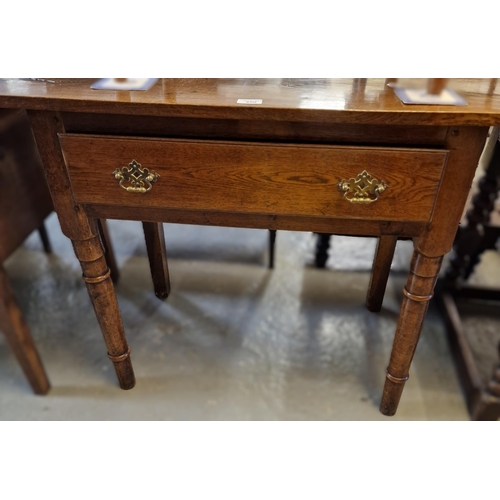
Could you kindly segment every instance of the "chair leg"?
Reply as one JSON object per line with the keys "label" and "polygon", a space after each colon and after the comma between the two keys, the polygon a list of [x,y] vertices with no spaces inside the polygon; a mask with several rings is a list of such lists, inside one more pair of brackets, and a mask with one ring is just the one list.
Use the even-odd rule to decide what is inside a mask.
{"label": "chair leg", "polygon": [[39,234],[41,239],[44,250],[47,254],[52,253],[52,250],[49,238],[48,239],[48,234],[44,223],[42,221],[42,223],[38,229]]}
{"label": "chair leg", "polygon": [[366,304],[367,309],[372,312],[378,312],[381,310],[384,296],[391,266],[398,238],[395,236],[381,236],[378,240],[377,248],[375,253],[371,277],[367,295]]}
{"label": "chair leg", "polygon": [[316,268],[325,268],[328,257],[328,252],[330,244],[330,240],[331,234],[317,233],[316,249],[315,258],[315,264]]}
{"label": "chair leg", "polygon": [[112,281],[116,284],[119,279],[119,271],[116,260],[107,224],[105,219],[97,219],[97,225],[101,240],[102,245],[104,250],[105,258],[107,264],[110,271],[110,276]]}
{"label": "chair leg", "polygon": [[17,303],[14,296],[6,273],[2,266],[0,266],[0,328],[4,333],[34,392],[41,395],[46,394],[50,388],[50,384],[40,359],[33,342],[30,332]]}
{"label": "chair leg", "polygon": [[167,258],[164,235],[163,223],[143,222],[143,227],[151,272],[155,294],[160,300],[166,300],[170,292],[170,283]]}
{"label": "chair leg", "polygon": [[274,266],[275,247],[276,235],[276,230],[269,230],[269,261],[268,268],[273,270]]}

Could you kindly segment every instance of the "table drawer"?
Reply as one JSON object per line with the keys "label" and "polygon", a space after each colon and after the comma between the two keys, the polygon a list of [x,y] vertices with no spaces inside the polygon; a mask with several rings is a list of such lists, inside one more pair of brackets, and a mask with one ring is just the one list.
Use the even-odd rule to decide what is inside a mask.
{"label": "table drawer", "polygon": [[[79,203],[136,207],[154,207],[284,215],[300,215],[389,220],[425,221],[429,218],[448,152],[439,150],[235,142],[138,138],[61,134],[60,139],[75,196]],[[148,173],[141,173],[137,164],[157,175],[154,181],[144,180]]]}

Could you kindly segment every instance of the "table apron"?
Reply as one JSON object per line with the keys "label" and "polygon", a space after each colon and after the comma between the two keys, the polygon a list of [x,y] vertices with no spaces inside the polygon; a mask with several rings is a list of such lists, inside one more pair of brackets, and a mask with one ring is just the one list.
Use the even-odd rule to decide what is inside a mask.
{"label": "table apron", "polygon": [[367,236],[396,235],[402,237],[417,237],[422,234],[428,224],[424,221],[397,221],[352,219],[325,217],[313,217],[294,215],[280,215],[237,213],[201,210],[190,210],[178,209],[116,206],[108,205],[90,204],[81,206],[89,217],[97,219],[112,219],[187,224],[229,227],[316,232],[320,233],[357,236],[362,235]]}

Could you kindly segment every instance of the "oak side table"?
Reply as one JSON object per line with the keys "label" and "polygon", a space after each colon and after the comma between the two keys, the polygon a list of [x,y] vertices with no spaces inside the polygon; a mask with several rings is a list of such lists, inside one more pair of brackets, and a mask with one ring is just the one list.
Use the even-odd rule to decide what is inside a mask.
{"label": "oak side table", "polygon": [[[403,298],[380,407],[382,414],[395,415],[444,255],[450,251],[489,127],[500,124],[500,95],[495,91],[496,80],[450,80],[448,84],[469,102],[467,106],[404,105],[383,79],[342,79],[161,79],[149,91],[135,92],[91,90],[92,79],[42,81],[0,80],[0,107],[27,109],[62,230],[72,241],[121,389],[132,389],[136,382],[112,282],[98,235],[96,219],[103,218],[317,232],[335,234],[413,238],[415,249]],[[409,86],[427,83],[398,80],[401,85]]]}

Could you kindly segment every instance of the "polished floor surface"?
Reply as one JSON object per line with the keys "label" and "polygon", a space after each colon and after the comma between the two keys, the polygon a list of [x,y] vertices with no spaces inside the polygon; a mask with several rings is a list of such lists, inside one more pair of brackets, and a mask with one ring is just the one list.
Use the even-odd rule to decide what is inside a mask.
{"label": "polished floor surface", "polygon": [[[363,307],[376,240],[334,237],[326,271],[311,267],[314,249],[313,234],[278,231],[275,270],[267,270],[267,231],[175,225],[164,225],[173,292],[165,303],[154,297],[140,222],[108,221],[122,276],[116,289],[137,377],[137,387],[130,391],[119,390],[70,242],[61,234],[56,216],[52,215],[47,222],[54,254],[46,256],[35,232],[6,263],[6,268],[53,385],[48,396],[34,396],[4,339],[0,334],[0,420],[389,420],[377,411],[411,253],[411,243],[399,242],[382,312],[374,315]],[[468,414],[447,344],[443,322],[431,306],[398,413],[392,420],[467,420]]]}

